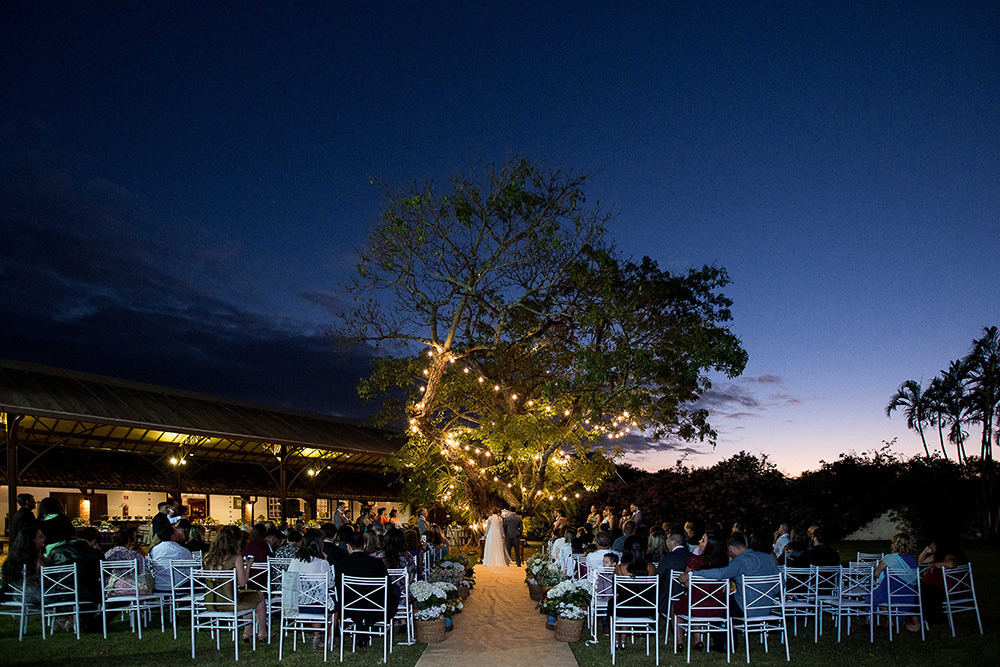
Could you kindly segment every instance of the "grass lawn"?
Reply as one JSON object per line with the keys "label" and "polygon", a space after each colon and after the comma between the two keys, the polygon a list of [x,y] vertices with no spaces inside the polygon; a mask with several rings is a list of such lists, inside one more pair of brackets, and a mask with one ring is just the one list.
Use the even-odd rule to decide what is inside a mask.
{"label": "grass lawn", "polygon": [[[951,666],[1000,665],[1000,638],[997,633],[1000,623],[1000,610],[996,607],[1000,596],[1000,549],[979,544],[965,545],[966,552],[973,564],[976,589],[985,635],[980,636],[972,612],[956,615],[956,637],[952,638],[947,625],[932,627],[925,642],[921,642],[919,634],[903,632],[890,643],[884,622],[876,628],[875,644],[869,643],[867,632],[856,629],[838,645],[836,631],[829,619],[824,622],[824,634],[818,643],[813,642],[812,625],[805,632],[800,624],[798,637],[790,637],[791,664],[802,667],[840,665],[881,667],[919,665]],[[607,637],[597,646],[586,646],[583,641],[570,645],[581,667],[604,667],[610,664],[610,650]],[[761,645],[751,639],[751,659],[753,665],[786,665],[783,647],[778,642],[769,642],[770,653],[765,654]],[[653,656],[645,656],[644,644],[637,643],[616,655],[616,664],[625,667],[654,665]],[[880,552],[887,547],[883,542],[853,542],[833,545],[850,561],[856,552]],[[726,665],[725,654],[713,653],[692,654],[692,665]],[[683,664],[687,655],[679,653],[675,656],[661,645],[661,664]],[[733,656],[733,664],[745,664],[745,649],[741,641],[738,653]]]}

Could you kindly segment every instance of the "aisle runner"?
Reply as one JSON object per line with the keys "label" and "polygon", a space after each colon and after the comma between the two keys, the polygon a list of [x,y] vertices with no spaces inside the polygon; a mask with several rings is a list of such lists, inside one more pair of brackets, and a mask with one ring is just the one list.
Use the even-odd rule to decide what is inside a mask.
{"label": "aisle runner", "polygon": [[462,612],[455,619],[455,628],[442,643],[428,645],[415,667],[521,667],[532,665],[551,667],[577,667],[577,662],[567,644],[554,640],[552,631],[545,629],[545,617],[540,615],[529,597],[524,581],[524,570],[513,566],[506,568],[476,567],[477,584]]}

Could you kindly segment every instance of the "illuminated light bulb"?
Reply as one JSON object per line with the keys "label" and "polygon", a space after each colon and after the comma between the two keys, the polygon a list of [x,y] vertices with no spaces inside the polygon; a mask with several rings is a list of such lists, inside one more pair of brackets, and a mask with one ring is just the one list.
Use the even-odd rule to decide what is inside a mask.
{"label": "illuminated light bulb", "polygon": [[537,492],[536,490],[536,495],[541,495],[543,491],[539,490]]}
{"label": "illuminated light bulb", "polygon": [[449,489],[454,489],[454,485],[452,484],[453,485],[449,485]]}
{"label": "illuminated light bulb", "polygon": [[512,400],[516,400],[517,399],[517,395],[516,394],[512,394],[511,397]]}
{"label": "illuminated light bulb", "polygon": [[181,465],[186,465],[186,459],[181,459],[180,462]]}
{"label": "illuminated light bulb", "polygon": [[523,492],[527,490],[526,489],[525,487],[521,487],[521,491]]}
{"label": "illuminated light bulb", "polygon": [[484,378],[482,376],[478,378],[478,382],[480,383],[484,382]]}
{"label": "illuminated light bulb", "polygon": [[177,459],[175,458],[171,458],[170,461],[171,464],[177,464]]}
{"label": "illuminated light bulb", "polygon": [[562,500],[565,501],[567,500],[567,497],[566,496],[562,496]]}
{"label": "illuminated light bulb", "polygon": [[469,445],[465,445],[464,448],[467,452],[470,448],[470,446]]}
{"label": "illuminated light bulb", "polygon": [[507,485],[508,488],[511,488],[512,486],[511,482],[510,484],[509,482]]}
{"label": "illuminated light bulb", "polygon": [[564,416],[569,416],[570,414],[570,409],[569,411],[568,409],[564,411]]}
{"label": "illuminated light bulb", "polygon": [[498,391],[500,390],[500,386],[499,385],[495,385],[494,387],[494,391]]}
{"label": "illuminated light bulb", "polygon": [[553,496],[549,496],[549,499],[550,501],[555,499],[554,498]]}
{"label": "illuminated light bulb", "polygon": [[485,474],[486,473],[486,469],[484,468],[481,469],[481,474]]}
{"label": "illuminated light bulb", "polygon": [[461,467],[455,464],[454,469],[457,471],[461,470]]}
{"label": "illuminated light bulb", "polygon": [[420,392],[424,392],[426,390],[424,386],[420,386],[419,389]]}
{"label": "illuminated light bulb", "polygon": [[529,407],[533,406],[533,400],[529,400],[527,403],[527,404]]}
{"label": "illuminated light bulb", "polygon": [[432,350],[428,350],[427,355],[429,357],[433,357],[434,355]]}
{"label": "illuminated light bulb", "polygon": [[491,457],[491,452],[487,451],[485,453],[486,458],[487,457]]}
{"label": "illuminated light bulb", "polygon": [[307,474],[310,476],[314,476],[315,475],[315,471],[311,470],[309,470]]}
{"label": "illuminated light bulb", "polygon": [[625,411],[624,413],[623,411],[623,416],[626,418],[630,417],[629,412]]}
{"label": "illuminated light bulb", "polygon": [[575,497],[578,498],[580,497],[580,494],[579,493],[575,493]]}
{"label": "illuminated light bulb", "polygon": [[474,460],[470,458],[469,461],[470,464],[474,464],[475,462]]}
{"label": "illuminated light bulb", "polygon": [[423,409],[424,407],[424,403],[422,402],[417,404],[416,403],[416,408],[419,409]]}
{"label": "illuminated light bulb", "polygon": [[499,481],[498,477],[494,476],[493,481],[495,482]]}
{"label": "illuminated light bulb", "polygon": [[477,448],[473,451],[477,454],[479,454],[481,449]]}
{"label": "illuminated light bulb", "polygon": [[423,372],[424,375],[429,375],[429,371],[428,369],[424,369]]}
{"label": "illuminated light bulb", "polygon": [[463,370],[464,373],[469,373],[469,369],[468,367],[464,367]]}

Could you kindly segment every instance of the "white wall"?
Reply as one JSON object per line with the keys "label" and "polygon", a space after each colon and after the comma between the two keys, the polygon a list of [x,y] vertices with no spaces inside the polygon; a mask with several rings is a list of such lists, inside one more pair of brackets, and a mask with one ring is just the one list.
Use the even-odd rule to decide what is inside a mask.
{"label": "white wall", "polygon": [[895,523],[890,516],[890,512],[887,512],[873,520],[844,539],[849,541],[854,540],[859,540],[874,541],[881,540],[890,541],[893,535],[900,532],[907,532],[906,525]]}

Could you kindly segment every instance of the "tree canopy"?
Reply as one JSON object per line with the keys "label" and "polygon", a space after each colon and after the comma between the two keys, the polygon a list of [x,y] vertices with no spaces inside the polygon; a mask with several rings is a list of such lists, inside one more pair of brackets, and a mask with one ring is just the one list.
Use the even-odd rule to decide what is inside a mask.
{"label": "tree canopy", "polygon": [[655,438],[671,436],[715,442],[707,412],[691,405],[710,385],[711,370],[732,377],[741,373],[748,356],[729,328],[731,302],[719,292],[729,281],[724,269],[708,266],[674,275],[647,258],[634,262],[615,251],[605,227],[610,218],[596,206],[587,206],[583,190],[588,177],[519,160],[479,173],[470,170],[455,177],[442,191],[432,182],[399,193],[383,187],[386,208],[363,249],[353,290],[355,307],[344,314],[342,331],[351,341],[396,345],[361,388],[363,396],[396,395],[385,418],[405,415],[410,436],[398,459],[406,500],[420,504],[449,506],[474,518],[500,502],[530,512],[543,503],[572,501],[582,488],[596,488],[613,471],[614,440],[637,430]]}

